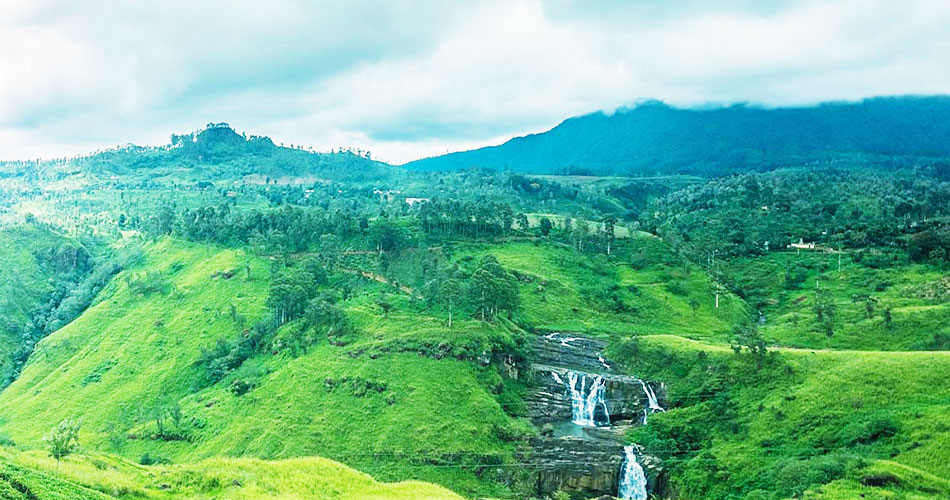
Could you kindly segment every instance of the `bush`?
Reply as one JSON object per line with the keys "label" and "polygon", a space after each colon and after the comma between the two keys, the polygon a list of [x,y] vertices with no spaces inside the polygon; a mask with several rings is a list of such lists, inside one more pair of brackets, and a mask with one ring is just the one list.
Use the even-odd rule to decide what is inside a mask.
{"label": "bush", "polygon": [[241,396],[245,394],[255,387],[254,383],[250,383],[239,379],[232,381],[228,388],[229,391],[236,396]]}
{"label": "bush", "polygon": [[139,462],[142,465],[165,465],[172,464],[170,460],[166,458],[158,456],[152,456],[147,452],[140,457]]}

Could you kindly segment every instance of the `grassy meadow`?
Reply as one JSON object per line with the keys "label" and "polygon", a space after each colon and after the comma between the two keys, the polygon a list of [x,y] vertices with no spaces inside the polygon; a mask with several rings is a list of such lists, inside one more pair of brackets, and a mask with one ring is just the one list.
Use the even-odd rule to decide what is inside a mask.
{"label": "grassy meadow", "polygon": [[935,498],[950,494],[950,433],[950,388],[946,383],[950,374],[950,352],[876,352],[776,349],[759,359],[747,351],[737,354],[730,349],[672,336],[653,336],[634,341],[617,341],[614,352],[634,373],[665,382],[670,411],[652,416],[648,426],[635,430],[627,437],[667,460],[677,480],[677,491],[687,498],[811,498],[815,499],[866,498]]}

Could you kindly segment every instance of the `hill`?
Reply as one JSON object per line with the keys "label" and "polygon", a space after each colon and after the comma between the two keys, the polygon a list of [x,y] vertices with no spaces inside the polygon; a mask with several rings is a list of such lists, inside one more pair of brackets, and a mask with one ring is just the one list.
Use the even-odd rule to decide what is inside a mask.
{"label": "hill", "polygon": [[339,459],[386,479],[423,478],[469,491],[505,491],[480,466],[511,459],[517,437],[527,431],[506,413],[493,393],[501,382],[494,368],[473,362],[476,355],[488,356],[505,344],[513,353],[512,334],[503,327],[472,320],[458,320],[450,337],[439,319],[410,307],[409,300],[395,295],[387,299],[395,308],[386,318],[379,318],[377,300],[389,286],[357,278],[344,310],[358,329],[351,338],[337,338],[307,331],[301,321],[288,323],[275,332],[276,338],[225,376],[211,376],[218,356],[236,356],[228,343],[248,336],[260,320],[271,317],[267,303],[272,281],[267,260],[244,252],[167,239],[148,245],[143,263],[117,275],[80,317],[40,342],[20,377],[0,394],[0,435],[27,446],[38,446],[43,435],[64,418],[82,418],[84,444],[135,459],[148,455],[181,462],[225,455],[274,459],[318,455]]}
{"label": "hill", "polygon": [[765,108],[742,105],[718,108],[685,109],[672,107],[659,102],[648,102],[610,114],[600,112],[568,119],[549,131],[516,138],[501,145],[419,160],[404,165],[409,169],[430,170],[452,170],[473,167],[500,169],[539,174],[564,173],[642,176],[656,174],[683,173],[711,176],[740,171],[769,169],[783,166],[863,155],[873,157],[916,156],[950,157],[950,96],[876,98],[850,103],[827,103],[811,107],[783,108]]}
{"label": "hill", "polygon": [[367,475],[330,460],[315,458],[269,461],[253,459],[221,458],[171,466],[164,465],[144,466],[102,453],[69,457],[61,465],[39,453],[0,448],[0,498],[7,500],[109,500],[128,499],[177,500],[224,497],[235,500],[260,500],[286,498],[321,500],[387,500],[394,499],[417,500],[462,500],[459,496],[439,486],[413,481],[390,484],[377,482]]}
{"label": "hill", "polygon": [[21,350],[22,359],[13,359],[24,343],[39,339],[43,325],[36,325],[35,316],[42,315],[44,306],[48,309],[54,308],[63,297],[66,290],[89,272],[92,266],[92,257],[84,245],[41,224],[29,224],[20,226],[0,229],[0,388],[29,353]]}
{"label": "hill", "polygon": [[639,375],[668,380],[669,411],[652,417],[649,425],[633,431],[628,438],[665,459],[672,469],[677,491],[685,498],[723,499],[742,498],[771,499],[795,498],[822,499],[869,498],[929,499],[950,496],[950,450],[947,429],[950,424],[950,389],[944,381],[950,372],[950,352],[888,352],[775,349],[761,357],[743,348],[740,354],[722,346],[662,335],[616,343],[614,355]]}
{"label": "hill", "polygon": [[83,156],[52,161],[26,161],[0,162],[0,187],[4,184],[26,188],[35,186],[37,181],[46,181],[61,188],[70,186],[107,183],[120,186],[190,183],[240,179],[261,184],[293,178],[295,182],[325,180],[356,180],[374,179],[391,175],[393,169],[389,165],[370,159],[369,153],[348,151],[315,152],[298,147],[276,145],[269,137],[239,134],[226,123],[212,123],[195,132],[171,135],[170,144],[152,147],[128,145]]}

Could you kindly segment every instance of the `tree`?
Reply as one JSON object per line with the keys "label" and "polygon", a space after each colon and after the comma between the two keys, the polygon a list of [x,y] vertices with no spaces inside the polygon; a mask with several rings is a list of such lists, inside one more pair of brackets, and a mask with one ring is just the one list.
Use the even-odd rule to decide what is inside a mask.
{"label": "tree", "polygon": [[585,219],[576,218],[572,235],[575,241],[575,245],[578,251],[583,252],[585,242],[590,233],[590,225]]}
{"label": "tree", "polygon": [[65,420],[60,423],[46,436],[43,439],[51,456],[57,460],[57,469],[60,461],[77,450],[79,446],[79,434],[81,423],[73,420]]}
{"label": "tree", "polygon": [[823,329],[828,337],[834,336],[834,325],[836,309],[836,305],[833,298],[818,286],[816,289],[814,310],[816,315],[816,325]]}
{"label": "tree", "polygon": [[449,314],[448,325],[451,329],[453,321],[453,309],[462,298],[464,294],[462,283],[458,280],[453,278],[449,278],[442,282],[439,288],[439,301],[445,304]]}
{"label": "tree", "polygon": [[869,320],[873,318],[874,309],[876,300],[868,295],[865,299],[865,311]]}
{"label": "tree", "polygon": [[740,354],[744,346],[754,359],[757,368],[761,368],[764,361],[767,350],[766,343],[755,322],[750,321],[741,325],[734,330],[734,343],[732,347],[736,354]]}
{"label": "tree", "polygon": [[523,213],[519,213],[516,217],[516,223],[519,230],[523,232],[527,231],[529,226],[529,222],[527,216]]}
{"label": "tree", "polygon": [[488,255],[482,259],[477,270],[472,275],[470,287],[470,296],[476,300],[482,320],[486,321],[494,318],[499,311],[506,310],[510,316],[511,312],[519,306],[520,301],[517,284],[515,278],[503,268],[494,256]]}
{"label": "tree", "polygon": [[319,254],[326,268],[332,270],[336,268],[341,252],[341,246],[339,238],[333,234],[325,234],[321,236],[319,243]]}
{"label": "tree", "polygon": [[316,291],[317,279],[311,272],[299,271],[292,274],[280,275],[272,281],[266,303],[274,312],[278,325],[282,325],[287,322],[295,319],[304,313],[306,309],[307,301],[314,296]]}
{"label": "tree", "polygon": [[604,235],[606,243],[606,252],[609,256],[611,252],[611,247],[614,241],[615,237],[615,227],[617,220],[614,216],[609,216],[605,219],[603,228],[604,230]]}
{"label": "tree", "polygon": [[550,219],[546,217],[542,217],[540,220],[540,228],[542,235],[546,237],[549,235],[553,225]]}
{"label": "tree", "polygon": [[383,312],[384,318],[388,318],[388,314],[393,307],[391,303],[382,295],[378,301],[377,300],[377,304]]}

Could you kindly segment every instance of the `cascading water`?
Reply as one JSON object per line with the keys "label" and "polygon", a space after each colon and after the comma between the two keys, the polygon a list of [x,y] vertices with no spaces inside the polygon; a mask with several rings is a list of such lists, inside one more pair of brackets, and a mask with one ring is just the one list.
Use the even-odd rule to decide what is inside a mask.
{"label": "cascading water", "polygon": [[[622,499],[647,500],[647,484],[644,472],[637,460],[633,447],[629,445],[624,447],[625,457],[618,487],[618,497]],[[638,380],[647,398],[647,406],[643,411],[642,425],[647,425],[648,415],[658,411],[666,412],[659,404],[655,393],[651,387],[642,380]]]}
{"label": "cascading water", "polygon": [[[572,422],[577,425],[591,427],[605,424],[609,425],[609,415],[606,404],[606,384],[604,378],[596,374],[590,378],[586,375],[573,372],[567,372],[568,379],[566,384],[558,374],[553,374],[555,381],[566,386],[571,398],[572,410]],[[602,415],[597,411],[602,408]]]}
{"label": "cascading water", "polygon": [[642,380],[639,381],[647,398],[647,408],[644,409],[642,424],[646,426],[647,420],[647,416],[658,411],[665,412],[665,411],[658,403],[654,390]]}
{"label": "cascading water", "polygon": [[639,500],[646,500],[647,496],[647,482],[644,471],[638,462],[632,445],[624,446],[625,457],[622,468],[620,482],[618,488],[618,497],[622,499]]}

